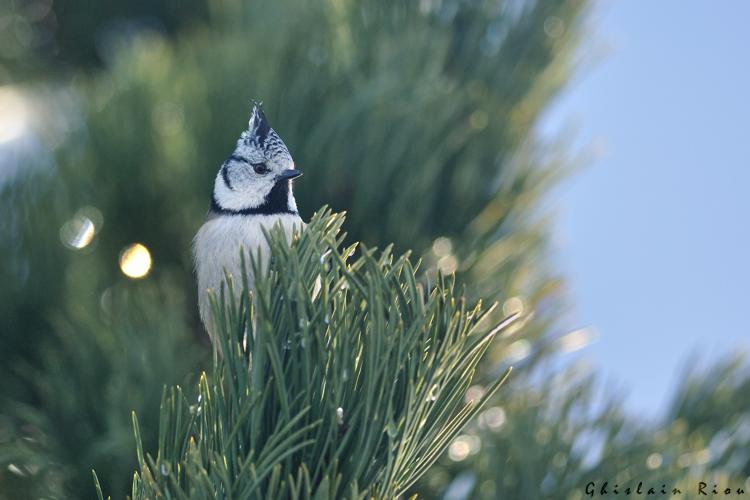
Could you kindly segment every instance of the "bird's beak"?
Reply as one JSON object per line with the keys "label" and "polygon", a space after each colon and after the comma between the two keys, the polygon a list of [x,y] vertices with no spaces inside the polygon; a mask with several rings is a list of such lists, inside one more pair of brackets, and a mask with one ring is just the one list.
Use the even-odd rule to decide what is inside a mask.
{"label": "bird's beak", "polygon": [[302,171],[294,169],[288,169],[279,174],[277,178],[279,180],[289,180],[294,179],[302,175]]}

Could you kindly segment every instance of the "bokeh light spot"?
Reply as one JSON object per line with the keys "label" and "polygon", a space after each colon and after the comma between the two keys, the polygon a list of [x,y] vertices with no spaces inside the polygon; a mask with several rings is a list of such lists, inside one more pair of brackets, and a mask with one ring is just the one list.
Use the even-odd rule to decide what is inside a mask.
{"label": "bokeh light spot", "polygon": [[551,38],[557,38],[561,37],[564,33],[565,29],[565,25],[563,20],[556,16],[550,16],[545,20],[544,25],[544,30],[546,35]]}
{"label": "bokeh light spot", "polygon": [[485,392],[485,388],[480,385],[473,385],[467,389],[464,400],[468,405],[468,403],[477,402],[484,396]]}
{"label": "bokeh light spot", "polygon": [[646,463],[647,467],[651,470],[656,469],[662,465],[663,461],[662,455],[659,453],[653,453],[648,456]]}
{"label": "bokeh light spot", "polygon": [[528,340],[524,339],[521,339],[514,342],[507,347],[506,352],[506,356],[509,362],[518,362],[526,358],[531,352],[531,346]]}
{"label": "bokeh light spot", "polygon": [[120,268],[125,275],[131,278],[144,278],[150,271],[152,262],[149,250],[143,245],[139,243],[134,243],[123,249],[119,260]]}
{"label": "bokeh light spot", "polygon": [[557,340],[558,349],[561,354],[567,354],[582,349],[596,340],[597,336],[595,330],[591,328],[585,328],[573,331],[564,335]]}
{"label": "bokeh light spot", "polygon": [[480,425],[488,428],[494,431],[496,431],[504,425],[506,421],[506,412],[502,407],[496,406],[497,407],[492,407],[483,412],[479,417]]}
{"label": "bokeh light spot", "polygon": [[510,297],[504,301],[502,308],[505,316],[510,316],[523,313],[525,308],[524,301],[519,297]]}
{"label": "bokeh light spot", "polygon": [[0,143],[9,142],[21,136],[27,128],[28,120],[28,107],[24,99],[20,93],[10,87],[0,87]]}
{"label": "bokeh light spot", "polygon": [[95,235],[101,227],[103,223],[103,217],[100,211],[94,207],[87,206],[79,209],[73,217],[62,225],[60,232],[60,238],[62,243],[68,248],[78,250],[86,248],[93,240]]}
{"label": "bokeh light spot", "polygon": [[94,238],[95,232],[95,226],[92,220],[84,215],[78,214],[68,221],[64,223],[60,230],[60,237],[62,242],[66,247],[79,250],[88,246]]}
{"label": "bokeh light spot", "polygon": [[470,448],[469,444],[465,438],[461,436],[454,441],[450,446],[448,451],[450,459],[454,461],[461,461],[467,458],[470,452]]}
{"label": "bokeh light spot", "polygon": [[454,273],[457,269],[458,265],[458,261],[455,256],[451,255],[446,256],[441,258],[438,262],[438,267],[443,274],[444,275],[449,275]]}
{"label": "bokeh light spot", "polygon": [[450,254],[452,250],[452,243],[450,239],[446,237],[439,237],[434,240],[432,247],[433,253],[438,257],[442,257],[446,256]]}

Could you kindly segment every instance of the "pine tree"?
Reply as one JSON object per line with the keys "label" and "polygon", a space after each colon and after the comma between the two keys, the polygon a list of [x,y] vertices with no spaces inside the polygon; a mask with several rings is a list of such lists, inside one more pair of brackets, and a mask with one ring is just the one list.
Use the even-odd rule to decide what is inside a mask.
{"label": "pine tree", "polygon": [[[546,224],[537,218],[539,201],[566,166],[533,133],[538,118],[568,78],[572,52],[579,40],[587,3],[583,0],[489,1],[289,1],[213,2],[209,19],[170,38],[147,33],[111,46],[104,70],[28,91],[44,113],[40,138],[50,140],[49,150],[37,148],[17,166],[18,177],[0,187],[0,319],[0,465],[0,498],[93,498],[90,469],[96,469],[103,491],[123,496],[136,466],[129,411],[137,410],[144,455],[160,451],[156,422],[163,384],[190,387],[200,368],[210,365],[205,335],[197,319],[189,253],[190,239],[204,217],[212,176],[245,121],[249,99],[260,98],[306,174],[296,193],[305,217],[324,204],[348,211],[349,240],[380,247],[392,241],[398,254],[410,250],[423,259],[419,279],[430,290],[441,272],[454,272],[468,299],[508,300],[503,309],[523,312],[509,334],[494,341],[477,373],[475,394],[505,371],[509,353],[527,351],[505,393],[467,426],[457,442],[470,451],[461,461],[445,456],[413,490],[434,498],[463,487],[469,498],[576,496],[590,475],[681,479],[715,467],[732,479],[748,471],[746,417],[748,411],[746,361],[689,378],[665,420],[648,427],[613,401],[593,416],[589,410],[599,388],[595,375],[554,371],[560,284],[545,264]],[[136,241],[150,249],[155,266],[141,283],[123,278],[116,264],[121,250]],[[86,227],[95,229],[87,246],[70,245],[68,229]],[[598,459],[585,456],[594,433],[603,450]],[[187,388],[185,397],[194,405],[198,394]]]}
{"label": "pine tree", "polygon": [[[324,211],[315,215],[308,226],[289,246],[282,231],[269,233],[272,259],[267,278],[257,280],[255,297],[244,291],[239,301],[229,287],[213,300],[220,356],[215,355],[212,376],[201,375],[194,405],[180,387],[169,389],[162,401],[157,455],[145,454],[135,420],[140,470],[133,479],[133,499],[174,498],[397,498],[427,470],[453,438],[499,388],[509,372],[497,379],[482,397],[465,403],[464,397],[482,357],[494,336],[510,323],[510,318],[493,327],[489,320],[491,310],[466,304],[466,299],[454,292],[452,283],[441,277],[430,290],[417,281],[417,272],[406,255],[396,258],[388,248],[381,252],[365,248],[355,255],[356,244],[341,249],[343,217]],[[262,276],[252,253],[247,257],[255,276]]]}
{"label": "pine tree", "polygon": [[[45,129],[56,144],[53,171],[18,168],[28,174],[3,187],[4,213],[14,214],[0,243],[0,272],[9,286],[0,289],[2,351],[3,399],[36,405],[36,382],[19,367],[30,364],[47,368],[47,376],[70,384],[48,396],[58,408],[84,381],[101,394],[109,393],[108,378],[62,372],[43,358],[61,334],[51,316],[70,318],[71,330],[80,332],[81,350],[94,358],[103,355],[92,350],[75,311],[86,307],[88,317],[98,317],[106,291],[123,289],[138,295],[139,284],[127,282],[116,266],[123,247],[137,241],[149,248],[155,265],[148,278],[165,296],[184,297],[185,315],[163,315],[147,330],[182,329],[189,340],[179,340],[171,350],[182,350],[185,342],[206,346],[197,318],[189,252],[190,240],[204,216],[214,172],[244,122],[251,97],[260,99],[306,174],[296,193],[304,216],[326,203],[349,213],[349,239],[377,247],[393,242],[399,253],[413,249],[429,282],[455,270],[469,297],[496,300],[522,295],[527,312],[544,302],[524,331],[530,340],[544,335],[555,308],[556,283],[541,264],[546,230],[529,218],[555,173],[540,155],[530,134],[536,117],[564,80],[569,50],[574,46],[582,1],[549,0],[511,7],[501,3],[308,2],[231,2],[214,11],[208,24],[171,40],[146,35],[123,42],[107,55],[108,69],[90,77],[78,75],[63,95],[70,105],[58,115],[59,100],[44,99]],[[84,471],[70,456],[85,458],[87,454],[50,448],[43,452],[58,468],[57,494],[82,498],[91,492],[86,470],[96,468],[107,492],[122,482],[93,459]],[[4,465],[19,465],[14,450],[32,430],[46,442],[62,441],[64,429],[4,408],[1,412],[14,432],[0,437]],[[81,217],[95,225],[92,242],[83,249],[67,248],[60,243],[60,229]],[[129,433],[117,406],[99,408],[108,424],[89,441],[93,445],[107,433]],[[19,477],[2,469],[0,480],[38,487],[34,473]],[[178,362],[167,379],[154,380],[155,385],[182,379],[190,369]],[[567,27],[552,38],[543,28],[548,17]],[[108,449],[112,456],[131,457],[130,446]],[[144,350],[156,352],[156,334],[144,337]],[[502,339],[492,347],[491,357],[502,364]],[[119,352],[107,352],[110,366],[118,366]],[[154,407],[159,401],[133,402],[132,407]],[[144,427],[145,449],[156,446]],[[77,418],[88,420],[88,413],[69,410]],[[136,367],[139,354],[125,351]]]}
{"label": "pine tree", "polygon": [[485,410],[464,431],[464,436],[481,436],[481,451],[456,461],[444,457],[413,490],[422,498],[441,498],[449,490],[451,498],[491,499],[506,498],[581,498],[590,482],[595,481],[597,494],[604,480],[609,483],[609,490],[619,484],[622,496],[626,487],[635,488],[640,481],[659,489],[665,484],[670,492],[674,486],[683,492],[674,498],[701,498],[696,488],[701,481],[726,487],[748,489],[750,430],[748,392],[750,373],[747,356],[738,356],[699,372],[695,372],[695,363],[687,363],[685,369],[690,375],[683,378],[665,416],[650,424],[626,412],[620,400],[623,391],[611,387],[604,389],[589,369],[577,365],[562,373],[548,373],[544,384],[531,384],[516,376],[502,402]]}
{"label": "pine tree", "polygon": [[[0,456],[5,474],[0,477],[0,498],[11,500],[29,498],[90,498],[94,497],[90,469],[95,465],[109,491],[125,492],[137,462],[134,456],[122,451],[134,449],[130,413],[135,410],[144,418],[157,419],[163,385],[190,382],[201,355],[186,317],[184,299],[174,290],[150,283],[139,283],[134,286],[114,286],[105,294],[103,307],[81,303],[79,307],[55,315],[56,335],[39,346],[41,361],[40,366],[16,365],[17,375],[27,381],[34,397],[31,401],[20,397],[11,399],[4,395],[0,420]],[[156,443],[157,429],[148,427],[143,430],[144,443]]]}

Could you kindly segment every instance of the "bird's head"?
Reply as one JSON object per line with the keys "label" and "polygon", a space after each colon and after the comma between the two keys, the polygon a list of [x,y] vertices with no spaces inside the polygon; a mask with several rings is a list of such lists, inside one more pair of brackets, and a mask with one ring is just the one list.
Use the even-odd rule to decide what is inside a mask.
{"label": "bird's head", "polygon": [[233,152],[223,163],[216,177],[211,207],[213,212],[251,214],[296,213],[297,209],[291,190],[291,180],[301,175],[300,171],[295,169],[294,162],[284,142],[270,126],[259,104],[255,103],[253,107],[247,130],[242,133]]}

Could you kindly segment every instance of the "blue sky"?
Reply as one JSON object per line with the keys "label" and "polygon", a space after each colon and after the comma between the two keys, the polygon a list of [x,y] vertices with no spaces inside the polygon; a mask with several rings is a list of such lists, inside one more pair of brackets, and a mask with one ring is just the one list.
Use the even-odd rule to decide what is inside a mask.
{"label": "blue sky", "polygon": [[582,55],[605,55],[592,65],[587,65],[546,115],[543,130],[575,131],[574,149],[595,145],[603,152],[564,185],[554,200],[557,211],[555,264],[566,276],[574,305],[573,320],[581,326],[594,326],[600,337],[584,354],[611,380],[628,389],[628,408],[655,417],[664,405],[689,357],[696,354],[703,364],[750,346],[750,263],[750,96],[750,2],[688,1],[633,2],[623,0],[601,3],[592,15],[590,33],[584,38]]}

